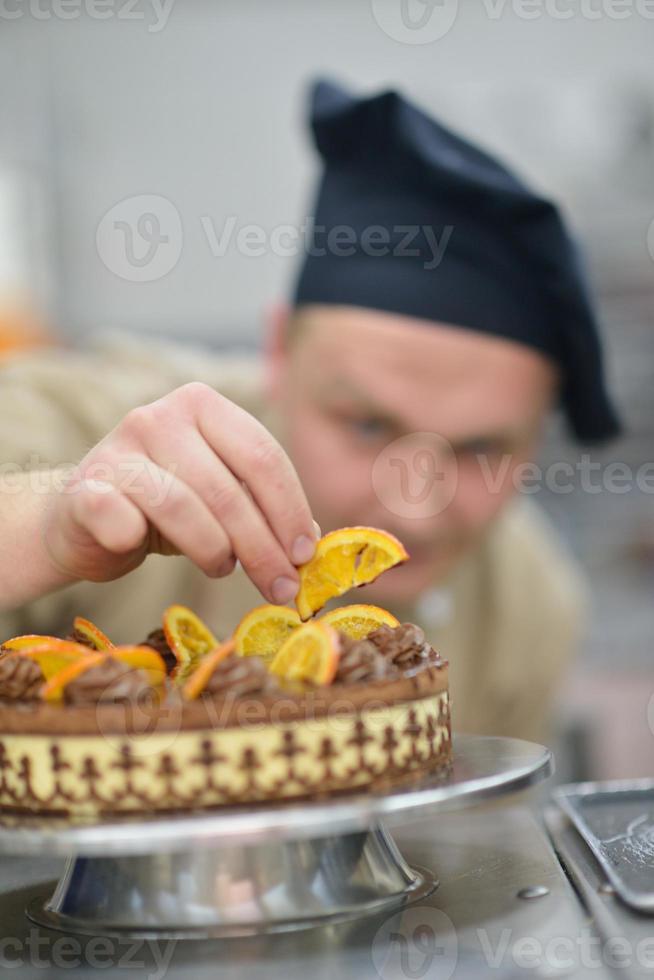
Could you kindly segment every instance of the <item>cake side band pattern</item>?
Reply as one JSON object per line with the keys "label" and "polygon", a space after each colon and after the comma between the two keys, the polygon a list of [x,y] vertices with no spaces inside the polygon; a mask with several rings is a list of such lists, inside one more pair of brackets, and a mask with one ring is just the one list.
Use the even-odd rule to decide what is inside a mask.
{"label": "cake side band pattern", "polygon": [[0,734],[0,807],[20,812],[54,812],[82,814],[197,808],[324,795],[391,782],[411,774],[446,768],[451,756],[451,729],[448,691],[427,697],[340,716],[315,718],[299,723],[220,729],[188,730],[97,736]]}

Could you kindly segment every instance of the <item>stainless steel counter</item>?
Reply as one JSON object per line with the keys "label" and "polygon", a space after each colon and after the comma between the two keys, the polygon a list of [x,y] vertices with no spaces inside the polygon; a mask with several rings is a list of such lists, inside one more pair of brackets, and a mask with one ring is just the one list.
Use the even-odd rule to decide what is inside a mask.
{"label": "stainless steel counter", "polygon": [[412,978],[527,977],[591,977],[601,980],[614,974],[591,952],[598,946],[593,924],[567,878],[533,807],[543,794],[536,790],[469,810],[439,813],[405,828],[395,826],[392,833],[408,861],[436,872],[441,884],[430,897],[397,913],[299,932],[221,940],[138,940],[68,936],[33,925],[23,914],[26,903],[60,875],[63,861],[1,857],[0,875],[0,971],[9,977],[65,980],[74,969],[76,979],[101,975],[110,980],[135,976],[150,980],[192,977],[196,980],[277,980],[408,980]]}

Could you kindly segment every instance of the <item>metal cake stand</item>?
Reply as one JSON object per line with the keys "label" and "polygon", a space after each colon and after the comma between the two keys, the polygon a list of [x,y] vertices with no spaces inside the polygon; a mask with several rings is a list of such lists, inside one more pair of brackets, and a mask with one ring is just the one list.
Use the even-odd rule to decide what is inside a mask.
{"label": "metal cake stand", "polygon": [[84,822],[54,817],[0,816],[0,853],[68,857],[67,866],[53,893],[32,900],[26,912],[35,923],[70,933],[149,937],[204,938],[306,928],[392,910],[427,896],[439,885],[432,871],[407,865],[388,831],[446,809],[459,808],[531,786],[553,772],[552,753],[545,747],[517,739],[460,735],[454,738],[454,765],[449,776],[429,779],[383,794],[359,793],[321,801],[256,806],[150,817],[138,815]]}

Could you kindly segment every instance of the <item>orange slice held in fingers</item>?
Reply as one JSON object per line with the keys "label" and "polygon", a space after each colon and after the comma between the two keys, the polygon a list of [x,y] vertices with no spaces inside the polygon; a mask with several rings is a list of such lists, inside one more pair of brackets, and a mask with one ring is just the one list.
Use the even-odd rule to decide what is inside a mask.
{"label": "orange slice held in fingers", "polygon": [[83,637],[85,642],[94,649],[100,651],[111,649],[115,646],[104,633],[92,622],[82,617],[78,616],[74,618],[74,629],[77,634]]}
{"label": "orange slice held in fingers", "polygon": [[272,659],[285,641],[302,623],[297,611],[289,607],[270,604],[265,604],[252,609],[242,618],[234,632],[235,650],[238,655],[243,656],[256,655],[268,660]]}
{"label": "orange slice held in fingers", "polygon": [[353,604],[348,606],[340,607],[321,616],[318,621],[329,625],[355,639],[361,639],[382,625],[386,625],[392,628],[399,626],[400,622],[392,613],[378,606],[366,604]]}
{"label": "orange slice held in fingers", "polygon": [[185,700],[194,700],[202,693],[219,663],[234,652],[235,646],[233,637],[227,640],[206,656],[201,661],[187,680],[182,689],[182,695]]}
{"label": "orange slice held in fingers", "polygon": [[218,646],[219,642],[203,621],[187,607],[180,605],[172,605],[164,612],[163,626],[166,639],[177,660],[179,670],[185,671]]}
{"label": "orange slice held in fingers", "polygon": [[299,567],[300,588],[296,598],[297,609],[303,621],[308,619],[332,598],[343,594],[353,587],[358,587],[372,582],[383,572],[407,560],[409,556],[405,548],[396,537],[385,531],[369,527],[357,526],[331,531],[319,540],[313,559]]}
{"label": "orange slice held in fingers", "polygon": [[269,667],[270,672],[290,681],[308,681],[317,685],[327,685],[333,680],[338,666],[340,651],[340,643],[336,629],[318,620],[305,623],[292,633],[282,645]]}

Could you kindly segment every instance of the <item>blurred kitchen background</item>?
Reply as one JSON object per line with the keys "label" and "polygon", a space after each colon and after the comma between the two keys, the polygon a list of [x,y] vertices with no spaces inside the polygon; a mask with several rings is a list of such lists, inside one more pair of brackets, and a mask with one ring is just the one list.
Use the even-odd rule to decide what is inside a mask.
{"label": "blurred kitchen background", "polygon": [[[591,460],[622,462],[646,478],[628,493],[572,491],[537,495],[588,572],[592,588],[591,616],[583,651],[558,711],[568,750],[560,760],[559,777],[653,775],[654,746],[654,5],[593,0],[536,6],[514,0],[445,0],[433,6],[443,35],[431,40],[401,26],[395,0],[213,0],[65,1],[14,0],[0,11],[0,351],[53,336],[74,342],[110,326],[212,345],[256,347],[263,309],[286,292],[296,261],[268,245],[239,247],[236,234],[250,224],[268,233],[308,214],[313,160],[302,123],[306,82],[324,72],[364,90],[396,85],[447,122],[499,154],[566,207],[585,249],[603,313],[611,375],[628,428],[627,436]],[[554,420],[542,461],[579,460],[580,453]],[[408,0],[414,18],[428,10],[419,0]],[[596,722],[610,708],[611,726]],[[147,249],[161,247],[154,264]],[[122,221],[123,238],[112,233]]]}

